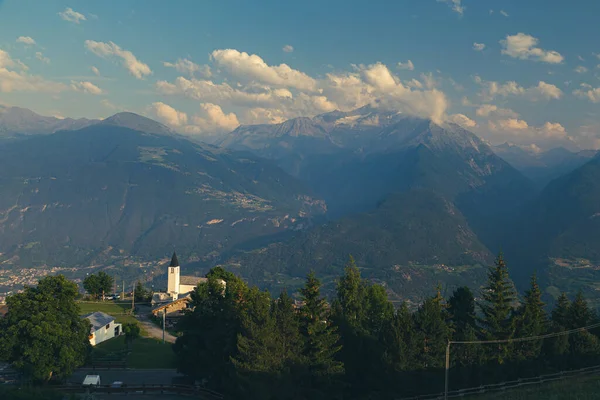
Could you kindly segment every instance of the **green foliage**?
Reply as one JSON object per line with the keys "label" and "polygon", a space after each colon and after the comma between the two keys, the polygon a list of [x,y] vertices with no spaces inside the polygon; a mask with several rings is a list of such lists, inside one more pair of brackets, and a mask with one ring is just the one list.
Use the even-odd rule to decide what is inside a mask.
{"label": "green foliage", "polygon": [[436,297],[426,299],[413,316],[416,334],[415,341],[419,349],[419,353],[416,359],[417,365],[422,368],[441,367],[444,361],[444,356],[446,348],[451,332],[446,320],[445,308],[443,303]]}
{"label": "green foliage", "polygon": [[[526,291],[524,300],[517,312],[515,319],[516,329],[515,333],[516,337],[529,337],[543,335],[547,330],[547,317],[544,308],[545,305],[541,299],[542,294],[535,275],[531,277],[531,284],[530,289]],[[525,359],[536,359],[540,354],[542,347],[542,340],[538,340],[518,343],[517,343],[514,349],[515,353],[514,357]]]}
{"label": "green foliage", "polygon": [[150,302],[152,299],[152,291],[145,288],[139,280],[136,284],[134,292],[134,298],[135,302],[140,302],[138,303],[146,302]]}
{"label": "green foliage", "polygon": [[0,353],[5,360],[12,363],[13,367],[35,381],[44,382],[54,378],[61,380],[66,378],[78,367],[84,364],[90,349],[89,339],[90,327],[88,320],[80,319],[78,305],[74,302],[78,287],[61,275],[46,277],[40,280],[37,287],[26,287],[24,292],[7,297],[9,312],[0,322]]}
{"label": "green foliage", "polygon": [[[516,295],[509,277],[508,269],[504,261],[502,253],[500,253],[495,263],[495,267],[491,268],[488,275],[488,283],[482,292],[483,302],[479,305],[484,317],[480,320],[482,327],[484,337],[488,340],[503,340],[512,338],[514,335],[514,322],[512,318],[513,306],[516,299]],[[500,344],[492,347],[490,357],[495,359],[500,363],[506,361],[510,355],[510,344]]]}
{"label": "green foliage", "polygon": [[91,295],[100,298],[107,294],[111,292],[114,284],[114,278],[103,271],[101,271],[96,274],[92,274],[86,277],[83,282],[83,288]]}
{"label": "green foliage", "polygon": [[340,338],[336,331],[336,327],[332,324],[326,300],[320,294],[321,283],[315,276],[314,272],[310,272],[307,277],[305,285],[300,291],[304,303],[300,311],[300,331],[304,338],[304,344],[302,352],[303,361],[310,375],[310,386],[314,388],[333,388],[340,378],[344,371],[343,363],[335,359],[337,353],[342,349],[339,343]]}
{"label": "green foliage", "polygon": [[123,325],[123,331],[125,335],[126,341],[129,345],[130,344],[136,339],[140,337],[141,331],[141,330],[138,324],[134,323],[126,323],[124,324]]}

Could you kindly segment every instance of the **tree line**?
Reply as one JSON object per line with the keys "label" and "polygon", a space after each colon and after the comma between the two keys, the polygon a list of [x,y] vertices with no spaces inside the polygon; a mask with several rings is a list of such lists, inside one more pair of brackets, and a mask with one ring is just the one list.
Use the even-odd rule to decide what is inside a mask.
{"label": "tree line", "polygon": [[[217,266],[208,273],[208,281],[194,289],[188,310],[178,326],[182,333],[174,346],[180,371],[229,396],[260,399],[392,398],[442,392],[444,385],[445,352],[449,341],[470,342],[451,346],[450,389],[458,389],[591,365],[597,362],[600,351],[599,332],[594,330],[558,335],[552,338],[518,342],[511,339],[563,332],[595,323],[599,319],[580,293],[571,302],[563,292],[551,313],[547,314],[539,285],[533,275],[529,288],[520,299],[511,281],[503,256],[499,255],[477,300],[469,287],[457,288],[447,300],[442,297],[440,287],[413,312],[405,303],[395,309],[389,300],[384,287],[364,280],[351,257],[342,277],[338,279],[336,297],[329,303],[320,293],[321,284],[314,273],[310,273],[300,291],[300,306],[284,291],[274,300],[268,292],[249,286],[237,276]],[[471,342],[507,340],[489,345]],[[217,279],[227,282],[224,288]]]}

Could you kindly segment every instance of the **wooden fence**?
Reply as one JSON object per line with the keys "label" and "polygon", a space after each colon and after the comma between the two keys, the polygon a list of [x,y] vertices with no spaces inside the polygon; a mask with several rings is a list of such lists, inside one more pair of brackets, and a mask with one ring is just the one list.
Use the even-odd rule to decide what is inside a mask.
{"label": "wooden fence", "polygon": [[[455,398],[478,394],[507,391],[506,390],[549,382],[557,381],[569,378],[600,373],[600,365],[569,371],[563,371],[552,374],[543,375],[535,377],[521,379],[494,384],[484,385],[481,386],[451,391],[448,392],[448,398]],[[425,395],[399,399],[400,400],[435,400],[444,399],[444,393]]]}
{"label": "wooden fence", "polygon": [[79,385],[73,385],[57,386],[53,388],[62,393],[85,393],[89,391],[90,393],[123,394],[132,393],[147,394],[156,393],[165,394],[172,394],[194,396],[200,399],[207,400],[222,400],[223,396],[216,392],[203,388],[187,385],[163,385],[155,384],[153,385],[144,384],[140,385],[123,385],[119,387],[114,387],[110,385],[85,386]]}

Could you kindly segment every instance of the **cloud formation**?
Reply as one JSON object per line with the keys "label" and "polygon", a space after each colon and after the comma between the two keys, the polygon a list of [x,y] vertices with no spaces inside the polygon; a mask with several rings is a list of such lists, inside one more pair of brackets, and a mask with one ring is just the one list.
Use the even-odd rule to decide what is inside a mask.
{"label": "cloud formation", "polygon": [[148,65],[140,61],[134,56],[132,52],[123,49],[113,42],[104,43],[91,40],[85,40],[85,47],[100,57],[108,59],[114,57],[120,58],[124,67],[137,79],[141,79],[152,74],[152,72]]}
{"label": "cloud formation", "polygon": [[474,79],[476,83],[480,85],[482,89],[478,95],[486,101],[490,101],[498,97],[522,96],[531,101],[537,101],[543,99],[547,100],[560,99],[563,93],[561,89],[554,85],[542,81],[538,82],[538,86],[533,86],[529,88],[525,88],[514,81],[509,81],[504,83],[500,83],[495,81],[484,81],[480,76],[475,76]]}
{"label": "cloud formation", "polygon": [[288,44],[288,45],[283,46],[282,50],[287,53],[290,53],[294,51],[294,47]]}
{"label": "cloud formation", "polygon": [[16,39],[17,44],[18,43],[22,43],[26,45],[35,45],[36,43],[34,39],[28,36],[21,36]]}
{"label": "cloud formation", "polygon": [[485,49],[486,45],[482,43],[473,42],[473,49],[476,51],[483,51]]}
{"label": "cloud formation", "polygon": [[80,24],[81,21],[86,21],[87,19],[84,15],[80,13],[75,11],[71,8],[67,8],[63,11],[58,13],[58,14],[63,20],[77,24]]}
{"label": "cloud formation", "polygon": [[414,70],[414,65],[412,61],[410,60],[409,59],[406,63],[398,62],[398,68],[401,69],[406,70],[410,70],[410,71]]}
{"label": "cloud formation", "polygon": [[187,114],[176,110],[172,107],[164,103],[160,102],[154,102],[151,107],[154,115],[162,122],[171,127],[181,127],[187,124],[188,118]]}
{"label": "cloud formation", "polygon": [[500,41],[502,48],[501,53],[517,59],[537,61],[554,64],[559,64],[565,59],[561,54],[556,51],[550,50],[544,50],[538,47],[539,40],[533,36],[522,33],[519,33],[515,35],[508,35],[505,39]]}
{"label": "cloud formation", "polygon": [[579,98],[586,99],[593,103],[600,103],[600,87],[596,88],[591,87],[591,85],[585,84],[581,84],[581,88],[573,91],[573,94]]}
{"label": "cloud formation", "polygon": [[315,91],[316,87],[316,81],[306,74],[297,70],[293,69],[286,64],[281,64],[277,66],[270,66],[260,57],[254,54],[250,54],[233,49],[225,49],[212,51],[211,58],[219,67],[224,68],[231,74],[237,78],[246,81],[255,81],[261,83],[278,86],[295,88],[300,90]]}
{"label": "cloud formation", "polygon": [[465,8],[462,4],[462,0],[436,0],[439,2],[447,3],[451,8],[452,10],[460,15],[463,15],[464,13]]}
{"label": "cloud formation", "polygon": [[179,58],[175,63],[166,62],[162,62],[165,67],[174,68],[178,72],[186,74],[192,77],[197,74],[202,77],[207,78],[211,78],[212,74],[210,67],[207,65],[199,65],[187,59],[183,59]]}
{"label": "cloud formation", "polygon": [[32,75],[28,74],[28,67],[20,61],[12,59],[9,53],[0,49],[0,92],[6,93],[11,92],[35,92],[58,93],[67,89],[67,86],[61,83],[50,81],[40,76]]}
{"label": "cloud formation", "polygon": [[71,81],[71,89],[75,91],[94,95],[100,95],[104,94],[104,91],[97,86],[90,82],[86,81]]}
{"label": "cloud formation", "polygon": [[93,73],[97,76],[101,76],[100,72],[98,68],[94,66],[90,66],[92,67],[90,68]]}
{"label": "cloud formation", "polygon": [[476,122],[465,115],[463,114],[454,114],[449,116],[448,120],[464,128],[473,128],[477,126]]}
{"label": "cloud formation", "polygon": [[576,72],[582,74],[587,72],[589,70],[585,67],[583,66],[578,66],[573,70]]}
{"label": "cloud formation", "polygon": [[35,54],[36,58],[37,59],[46,64],[48,64],[50,63],[50,59],[42,55],[44,54],[40,52],[36,52]]}
{"label": "cloud formation", "polygon": [[505,117],[518,118],[519,114],[510,109],[504,108],[500,108],[495,105],[488,104],[484,104],[477,108],[476,115],[480,117],[487,117],[492,116]]}

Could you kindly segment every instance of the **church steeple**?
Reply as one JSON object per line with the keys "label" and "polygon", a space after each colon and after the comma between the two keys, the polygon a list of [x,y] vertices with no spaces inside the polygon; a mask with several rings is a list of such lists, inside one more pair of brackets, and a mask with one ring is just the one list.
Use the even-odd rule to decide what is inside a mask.
{"label": "church steeple", "polygon": [[175,250],[174,252],[170,263],[170,267],[179,267],[179,262]]}

